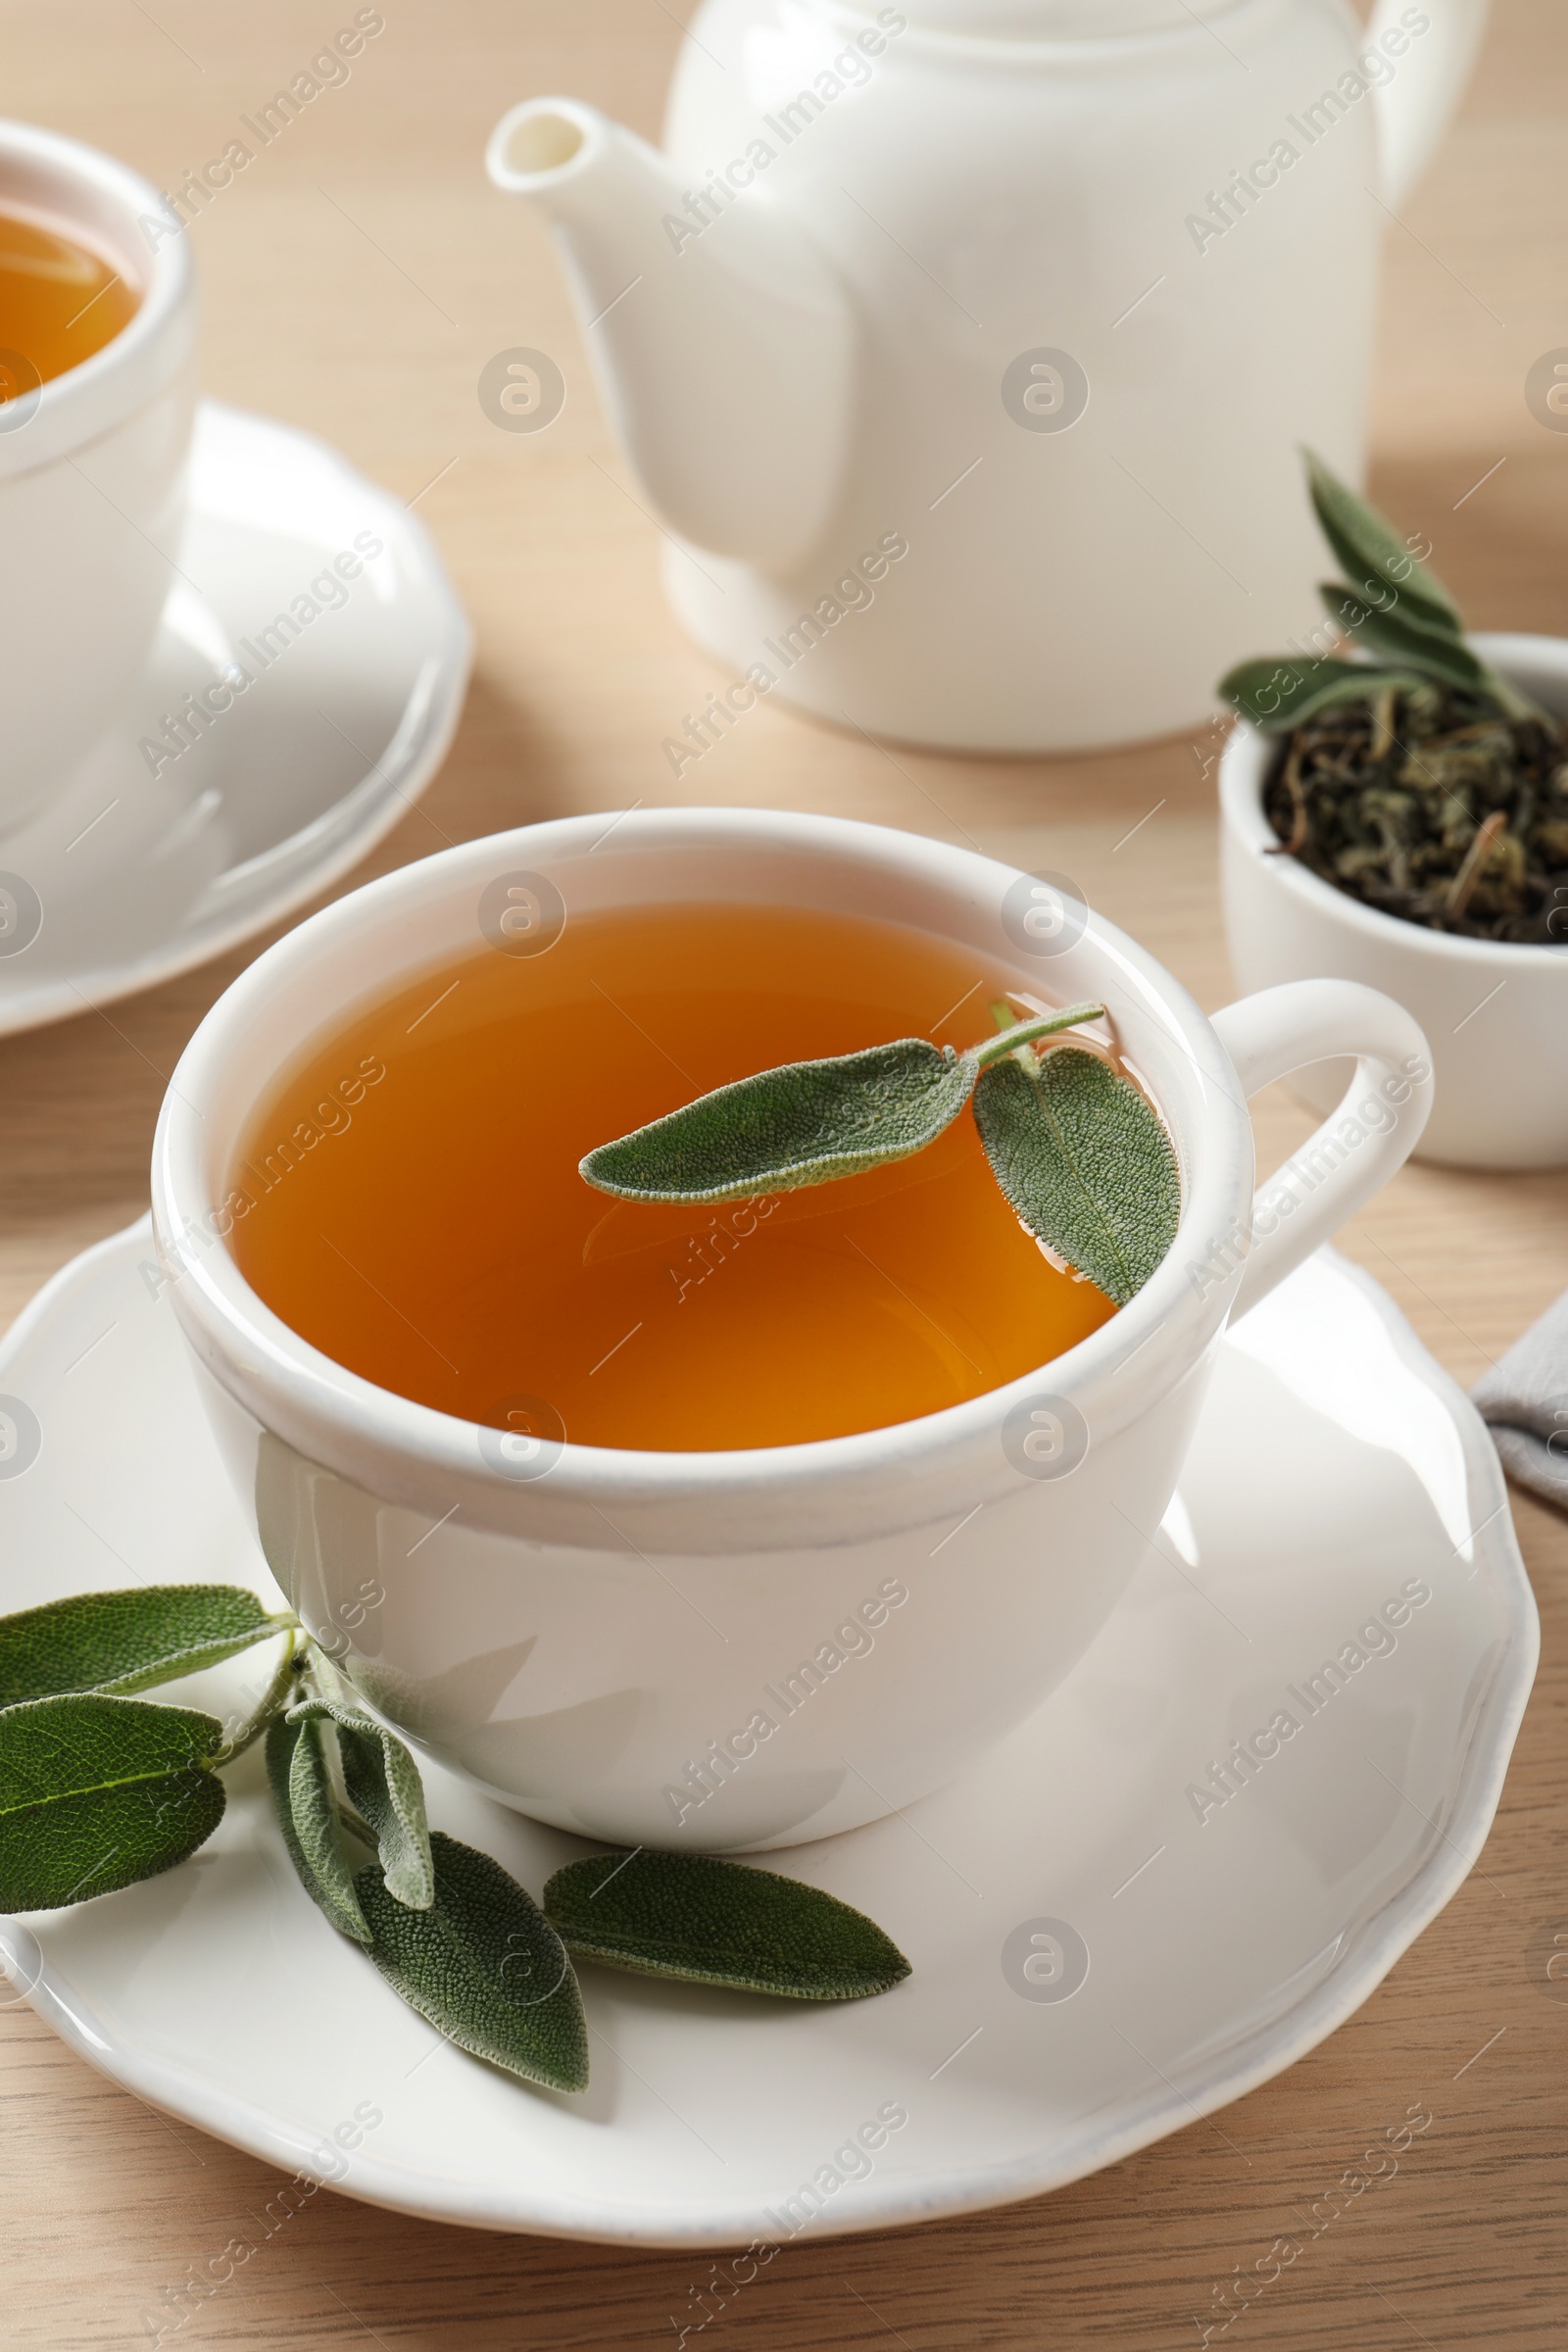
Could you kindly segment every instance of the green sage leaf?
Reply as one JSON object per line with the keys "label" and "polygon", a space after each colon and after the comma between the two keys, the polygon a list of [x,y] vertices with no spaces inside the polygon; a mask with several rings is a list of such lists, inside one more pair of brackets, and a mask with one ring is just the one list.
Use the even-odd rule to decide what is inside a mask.
{"label": "green sage leaf", "polygon": [[434,1879],[422,1785],[416,1764],[408,1748],[388,1730],[364,1713],[334,1701],[314,1697],[289,1710],[288,1723],[331,1720],[336,1727],[347,1798],[374,1832],[387,1889],[396,1900],[416,1909],[427,1909],[434,1898]]}
{"label": "green sage leaf", "polygon": [[711,1857],[642,1850],[574,1862],[554,1874],[545,1889],[545,1912],[572,1953],[631,1972],[683,1979],[802,2000],[847,2000],[880,1994],[910,1975],[910,1965],[876,1923],[829,1894],[779,1875]]}
{"label": "green sage leaf", "polygon": [[1463,617],[1452,596],[1426,566],[1414,559],[1392,525],[1372,507],[1344,484],[1309,451],[1307,461],[1312,503],[1320,525],[1352,589],[1369,598],[1377,590],[1392,591],[1409,612],[1433,629],[1455,639],[1463,634]]}
{"label": "green sage leaf", "polygon": [[782,1065],[716,1090],[664,1117],[589,1152],[579,1164],[587,1183],[617,1198],[641,1201],[700,1203],[751,1197],[835,1181],[913,1155],[935,1141],[963,1110],[983,1063],[1012,1044],[1098,1017],[1104,1007],[1084,1004],[1019,1021],[1004,1042],[992,1039],[960,1055],[921,1039],[904,1039],[840,1057]]}
{"label": "green sage leaf", "polygon": [[1397,670],[1373,664],[1329,659],[1301,662],[1263,657],[1239,663],[1220,681],[1218,692],[1245,718],[1265,734],[1285,733],[1337,703],[1370,700],[1389,685],[1406,691],[1422,683],[1421,675],[1411,668]]}
{"label": "green sage leaf", "polygon": [[1478,657],[1466,642],[1432,628],[1408,612],[1386,611],[1370,605],[1341,584],[1324,584],[1319,591],[1331,612],[1377,654],[1439,684],[1491,702],[1509,718],[1533,717],[1553,723],[1538,705]]}
{"label": "green sage leaf", "polygon": [[935,1140],[963,1110],[975,1084],[976,1064],[920,1039],[906,1039],[840,1057],[784,1065],[728,1085],[622,1138],[595,1149],[580,1162],[580,1173],[595,1188],[625,1200],[706,1203],[828,1182],[914,1154]]}
{"label": "green sage leaf", "polygon": [[432,1838],[435,1902],[426,1910],[411,1909],[388,1893],[380,1869],[368,1865],[355,1880],[356,1892],[371,1932],[370,1956],[399,1994],[457,2045],[522,2080],[564,2091],[581,2091],[589,2082],[587,2032],[578,1985],[564,1944],[528,1895],[493,1859],[438,1832]]}
{"label": "green sage leaf", "polygon": [[290,1620],[271,1616],[253,1592],[237,1587],[192,1585],[157,1587],[75,1595],[0,1619],[0,1708],[36,1698],[92,1690],[123,1695],[210,1667],[283,1630]]}
{"label": "green sage leaf", "polygon": [[0,1712],[0,1911],[13,1912],[68,1906],[155,1876],[186,1859],[213,1833],[223,1814],[226,1791],[208,1766],[222,1746],[222,1725],[206,1713],[90,1692],[29,1700]]}
{"label": "green sage leaf", "polygon": [[339,1932],[366,1945],[372,1939],[354,1889],[354,1879],[342,1852],[338,1806],[325,1748],[325,1727],[321,1720],[293,1722],[279,1716],[268,1728],[266,1753],[269,1782],[290,1858],[305,1888]]}
{"label": "green sage leaf", "polygon": [[1180,1187],[1176,1156],[1164,1127],[1144,1095],[1105,1063],[1082,1049],[1065,1047],[1051,1052],[1028,1073],[1012,1055],[985,1072],[976,1091],[975,1117],[992,1168],[1007,1200],[1029,1231],[1121,1306],[1136,1295],[1167,1254],[1180,1219]]}
{"label": "green sage leaf", "polygon": [[1363,664],[1328,660],[1263,658],[1239,663],[1221,680],[1218,692],[1264,734],[1286,733],[1336,705],[1370,700],[1389,687],[1404,693],[1435,685],[1487,699],[1506,717],[1534,719],[1554,727],[1550,715],[1481,660],[1465,640],[1462,614],[1447,589],[1408,550],[1385,517],[1336,478],[1311,452],[1305,452],[1310,492],[1318,521],[1349,583],[1325,584],[1320,592],[1334,618],[1354,632],[1376,660]]}
{"label": "green sage leaf", "polygon": [[1329,614],[1375,654],[1459,691],[1485,696],[1493,687],[1493,675],[1465,643],[1448,632],[1438,630],[1399,611],[1376,606],[1342,583],[1322,583],[1319,592]]}

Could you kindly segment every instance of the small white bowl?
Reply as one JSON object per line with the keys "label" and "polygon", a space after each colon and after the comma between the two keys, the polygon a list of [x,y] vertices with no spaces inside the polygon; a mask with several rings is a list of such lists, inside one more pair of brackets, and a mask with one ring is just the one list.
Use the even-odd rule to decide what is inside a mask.
{"label": "small white bowl", "polygon": [[[1221,762],[1222,890],[1230,955],[1238,986],[1249,993],[1289,980],[1322,976],[1358,980],[1394,998],[1415,1016],[1430,1043],[1435,1072],[1435,1107],[1415,1157],[1464,1167],[1524,1170],[1568,1165],[1568,947],[1502,944],[1445,934],[1374,909],[1323,880],[1279,847],[1263,807],[1263,788],[1275,744],[1247,722],[1240,722]],[[1554,713],[1568,713],[1568,639],[1496,633],[1473,639],[1485,659]],[[1343,1091],[1347,1065],[1320,1063],[1291,1078],[1292,1089],[1319,1112],[1331,1108]]]}

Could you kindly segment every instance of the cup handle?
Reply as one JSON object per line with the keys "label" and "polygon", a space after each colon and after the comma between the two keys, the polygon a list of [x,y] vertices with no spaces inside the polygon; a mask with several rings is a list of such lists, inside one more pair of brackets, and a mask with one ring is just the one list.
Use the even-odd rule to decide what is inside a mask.
{"label": "cup handle", "polygon": [[1426,1125],[1433,1100],[1432,1060],[1425,1035],[1413,1017],[1393,999],[1358,982],[1326,978],[1286,983],[1259,992],[1215,1013],[1211,1020],[1247,1097],[1308,1063],[1349,1055],[1357,1060],[1353,1080],[1335,1111],[1253,1194],[1250,1245],[1229,1319],[1233,1322],[1258,1302],[1385,1184],[1408,1157]]}

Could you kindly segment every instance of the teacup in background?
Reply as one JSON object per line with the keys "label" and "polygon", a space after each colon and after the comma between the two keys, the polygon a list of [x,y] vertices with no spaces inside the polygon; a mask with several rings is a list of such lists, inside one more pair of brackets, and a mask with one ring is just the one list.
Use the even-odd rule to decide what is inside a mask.
{"label": "teacup in background", "polygon": [[0,839],[37,810],[112,718],[135,683],[172,586],[184,515],[184,472],[196,394],[197,284],[186,236],[171,233],[150,242],[141,222],[167,220],[159,192],[129,169],[78,142],[27,124],[0,121],[0,206],[34,216],[109,255],[140,300],[122,331],[78,366],[0,405],[0,642],[5,646],[6,687],[0,702]]}
{"label": "teacup in background", "polygon": [[[1262,1296],[1400,1165],[1424,1125],[1432,1093],[1420,1029],[1396,1004],[1351,982],[1306,981],[1248,1000],[1209,1020],[1152,956],[1048,882],[944,844],[864,824],[768,811],[685,809],[560,820],[463,846],[389,875],[318,913],[258,959],[208,1014],[174,1072],[155,1139],[152,1210],[171,1303],[194,1353],[204,1403],[271,1567],[305,1621],[370,1701],[434,1755],[538,1819],[612,1841],[714,1849],[761,1848],[847,1830],[928,1793],[1001,1738],[1059,1683],[1107,1618],[1169,1503],[1228,1312]],[[707,1454],[598,1449],[468,1424],[374,1387],[310,1348],[251,1292],[224,1244],[237,1212],[229,1175],[254,1110],[323,1026],[467,949],[545,954],[563,924],[588,909],[703,901],[812,906],[899,921],[969,945],[1047,1001],[1100,1000],[1170,1125],[1183,1170],[1184,1212],[1173,1250],[1144,1290],[1108,1324],[1035,1374],[923,1419],[815,1444]],[[1245,1096],[1305,1061],[1347,1053],[1361,1058],[1341,1114],[1252,1199],[1253,1151]]]}

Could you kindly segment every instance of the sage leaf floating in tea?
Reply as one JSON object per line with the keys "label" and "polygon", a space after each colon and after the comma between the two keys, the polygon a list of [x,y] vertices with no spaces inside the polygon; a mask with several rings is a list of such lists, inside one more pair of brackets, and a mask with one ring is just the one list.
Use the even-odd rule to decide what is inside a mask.
{"label": "sage leaf floating in tea", "polygon": [[[959,1055],[922,1039],[904,1039],[842,1056],[779,1066],[719,1088],[667,1115],[588,1153],[579,1166],[587,1183],[617,1198],[641,1201],[710,1203],[835,1181],[915,1154],[937,1139],[961,1113],[973,1091],[983,1060],[1007,1048],[997,1040]],[[1016,1043],[1098,1016],[1103,1007],[1083,1005],[1018,1023]]]}
{"label": "sage leaf floating in tea", "polygon": [[1122,1306],[1144,1286],[1170,1249],[1180,1216],[1180,1188],[1173,1149],[1158,1116],[1142,1094],[1099,1057],[1081,1049],[1059,1046],[1027,1068],[1013,1055],[983,1073],[975,1097],[975,1119],[994,1173],[1011,1206],[1034,1236]]}
{"label": "sage leaf floating in tea", "polygon": [[395,1989],[450,2041],[522,2080],[569,2093],[583,2090],[589,2080],[587,2030],[578,1985],[563,1941],[522,1888],[493,1859],[439,1832],[432,1837],[434,1902],[426,1909],[413,1910],[392,1896],[377,1866],[359,1872],[354,1886],[371,1935],[369,1955]]}
{"label": "sage leaf floating in tea", "polygon": [[801,2000],[833,2001],[865,1998],[886,1991],[911,1974],[908,1962],[875,1922],[824,1891],[748,1865],[703,1856],[640,1849],[582,1860],[558,1871],[545,1886],[545,1912],[572,1954],[629,1972],[682,1979]]}
{"label": "sage leaf floating in tea", "polygon": [[337,1801],[325,1748],[325,1723],[319,1718],[298,1720],[278,1717],[268,1728],[266,1753],[269,1781],[285,1844],[302,1885],[337,1931],[367,1946],[371,1939],[342,1849]]}
{"label": "sage leaf floating in tea", "polygon": [[118,1696],[81,1693],[29,1700],[0,1711],[0,1911],[19,1912],[78,1903],[162,1873],[186,1859],[213,1834],[224,1812],[225,1788],[211,1767],[222,1748],[222,1726],[208,1714]]}
{"label": "sage leaf floating in tea", "polygon": [[208,1668],[294,1625],[292,1616],[271,1616],[252,1592],[237,1587],[200,1585],[160,1587],[76,1595],[0,1619],[0,1709],[33,1698],[92,1690],[124,1695]]}
{"label": "sage leaf floating in tea", "polygon": [[1104,1016],[1102,1004],[1081,1004],[1020,1021],[1001,1003],[991,1007],[1002,1032],[956,1055],[912,1039],[829,1061],[790,1064],[724,1088],[584,1157],[579,1171],[596,1188],[644,1201],[708,1201],[832,1181],[921,1151],[955,1121],[970,1098],[993,1174],[1029,1232],[1122,1306],[1136,1294],[1169,1249],[1180,1216],[1180,1183],[1174,1151],[1157,1113],[1134,1085],[1105,1061],[1080,1049],[1035,1047],[1056,1033]]}
{"label": "sage leaf floating in tea", "polygon": [[433,1870],[421,1777],[409,1750],[393,1734],[367,1715],[330,1699],[312,1697],[290,1709],[289,1722],[330,1721],[335,1724],[346,1795],[373,1832],[387,1889],[398,1902],[416,1908],[428,1908],[434,1897]]}

